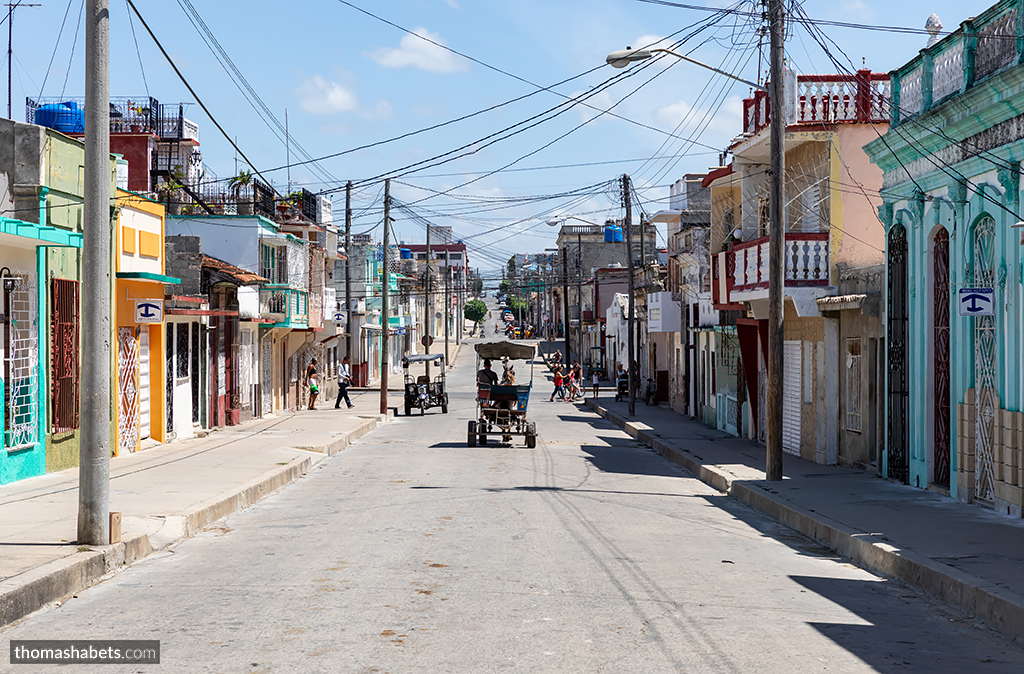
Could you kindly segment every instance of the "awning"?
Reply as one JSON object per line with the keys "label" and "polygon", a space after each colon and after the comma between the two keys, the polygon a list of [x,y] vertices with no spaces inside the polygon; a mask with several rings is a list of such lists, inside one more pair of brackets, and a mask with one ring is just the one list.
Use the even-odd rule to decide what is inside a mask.
{"label": "awning", "polygon": [[852,295],[834,296],[818,298],[816,302],[819,311],[830,311],[861,310],[868,295],[864,294],[850,294]]}
{"label": "awning", "polygon": [[436,354],[416,354],[403,357],[403,366],[408,366],[408,364],[422,363],[440,361],[444,361],[444,356],[441,352]]}
{"label": "awning", "polygon": [[536,351],[534,346],[514,343],[507,341],[479,343],[474,346],[479,358],[482,358],[494,360],[506,357],[512,360],[526,360],[534,358]]}
{"label": "awning", "polygon": [[707,188],[716,180],[734,173],[733,164],[730,163],[728,166],[719,168],[709,172],[703,179],[701,183],[703,188]]}
{"label": "awning", "polygon": [[148,272],[117,272],[114,276],[118,279],[155,283],[176,285],[181,283],[181,279],[165,275]]}

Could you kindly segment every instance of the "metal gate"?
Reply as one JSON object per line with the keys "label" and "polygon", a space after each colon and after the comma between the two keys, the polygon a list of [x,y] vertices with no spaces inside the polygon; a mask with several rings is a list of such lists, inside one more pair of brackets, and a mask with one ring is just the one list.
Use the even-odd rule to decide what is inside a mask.
{"label": "metal gate", "polygon": [[69,279],[51,279],[51,405],[52,415],[51,430],[55,433],[79,428],[79,281]]}
{"label": "metal gate", "polygon": [[[997,368],[995,316],[976,316],[974,320],[975,336],[975,497],[990,502],[994,496],[994,457],[993,440],[996,405]],[[973,284],[977,287],[993,288],[995,284],[995,221],[987,216],[976,225],[974,235]]]}
{"label": "metal gate", "polygon": [[253,402],[253,369],[255,364],[254,359],[254,334],[252,330],[242,328],[239,335],[239,346],[236,356],[238,363],[237,367],[239,384],[238,391],[240,408],[252,411],[251,407]]}
{"label": "metal gate", "polygon": [[273,412],[272,388],[273,376],[272,378],[273,362],[273,342],[270,334],[268,332],[260,341],[261,369],[261,406],[260,415],[265,415]]}
{"label": "metal gate", "polygon": [[934,346],[933,369],[934,384],[933,423],[933,482],[948,487],[950,483],[950,333],[949,236],[945,228],[940,228],[933,240],[933,342]]}
{"label": "metal gate", "polygon": [[118,432],[119,448],[135,453],[139,445],[139,391],[138,386],[139,364],[139,346],[131,328],[121,326],[118,330]]}
{"label": "metal gate", "polygon": [[143,326],[139,338],[139,432],[140,440],[149,438],[151,434],[151,389],[150,364],[150,344],[148,326]]}
{"label": "metal gate", "polygon": [[908,417],[907,347],[908,313],[907,246],[906,229],[897,222],[890,231],[888,245],[889,260],[888,271],[888,384],[887,472],[889,478],[905,483],[909,482],[909,459],[907,431]]}

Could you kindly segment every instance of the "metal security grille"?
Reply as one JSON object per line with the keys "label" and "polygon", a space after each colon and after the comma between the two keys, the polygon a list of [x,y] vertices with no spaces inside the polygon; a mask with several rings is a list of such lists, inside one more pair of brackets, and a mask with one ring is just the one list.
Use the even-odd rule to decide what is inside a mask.
{"label": "metal security grille", "polygon": [[862,432],[862,405],[861,401],[862,379],[862,343],[860,338],[847,338],[846,343],[846,428],[851,431]]}
{"label": "metal security grille", "polygon": [[139,389],[138,385],[139,365],[139,346],[131,328],[121,326],[118,331],[118,432],[119,448],[135,453],[139,445]]}
{"label": "metal security grille", "polygon": [[51,279],[51,361],[52,365],[51,398],[52,432],[62,432],[77,429],[79,425],[79,286],[78,280]]}
{"label": "metal security grille", "polygon": [[251,407],[253,400],[253,372],[255,364],[254,353],[254,331],[246,329],[241,329],[239,337],[239,347],[237,352],[239,380],[239,398],[240,406],[247,409]]}
{"label": "metal security grille", "polygon": [[908,415],[907,346],[908,316],[907,241],[905,228],[897,222],[890,230],[888,245],[889,258],[888,281],[888,314],[889,318],[888,343],[888,451],[887,471],[889,478],[905,483],[909,482],[909,458],[907,433]]}
{"label": "metal security grille", "polygon": [[[975,492],[977,499],[991,501],[994,496],[994,452],[993,441],[996,406],[997,366],[995,316],[979,316],[974,318],[975,332]],[[973,270],[975,287],[986,287],[991,288],[995,286],[995,221],[990,217],[986,217],[975,226]]]}
{"label": "metal security grille", "polygon": [[16,275],[17,281],[14,289],[10,291],[4,290],[6,323],[6,335],[4,347],[4,368],[6,400],[5,423],[7,434],[5,445],[9,450],[31,446],[38,441],[38,352],[37,297],[35,285],[35,274],[24,272]]}
{"label": "metal security grille", "polygon": [[273,342],[269,332],[260,341],[261,369],[261,405],[260,416],[273,412],[272,399],[272,390],[273,350]]}
{"label": "metal security grille", "polygon": [[934,374],[934,416],[933,481],[948,488],[950,484],[950,319],[949,254],[949,236],[945,228],[940,228],[934,239],[933,250],[933,304],[934,356],[933,360]]}

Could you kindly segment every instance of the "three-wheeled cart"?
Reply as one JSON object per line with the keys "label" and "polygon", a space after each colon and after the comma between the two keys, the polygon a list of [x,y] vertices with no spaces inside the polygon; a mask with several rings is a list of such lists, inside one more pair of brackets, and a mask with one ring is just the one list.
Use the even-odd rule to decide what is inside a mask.
{"label": "three-wheeled cart", "polygon": [[533,381],[533,368],[536,350],[534,345],[519,344],[508,341],[475,344],[477,373],[480,373],[482,360],[491,360],[494,364],[506,359],[510,361],[530,361],[530,380],[528,384],[492,385],[477,383],[478,391],[476,420],[468,421],[468,447],[486,444],[488,435],[501,436],[503,440],[511,440],[511,436],[524,436],[527,448],[536,448],[536,424],[527,420],[528,403]]}
{"label": "three-wheeled cart", "polygon": [[[419,409],[422,416],[427,408],[439,406],[444,414],[448,414],[448,396],[445,385],[446,377],[444,354],[406,355],[402,361],[404,373],[404,407],[406,416],[410,416],[414,408]],[[424,374],[416,376],[410,373],[410,365],[424,365]],[[431,380],[429,373],[429,364],[436,364],[438,368],[438,374]]]}

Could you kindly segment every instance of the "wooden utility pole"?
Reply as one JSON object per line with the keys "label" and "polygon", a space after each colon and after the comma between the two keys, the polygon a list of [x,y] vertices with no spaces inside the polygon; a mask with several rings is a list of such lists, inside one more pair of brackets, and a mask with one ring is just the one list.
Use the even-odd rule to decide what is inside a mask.
{"label": "wooden utility pole", "polygon": [[445,290],[445,295],[444,302],[445,308],[444,329],[445,351],[445,367],[449,362],[449,328],[451,304],[451,293],[450,284],[451,280],[450,265],[446,264],[450,261],[446,259]]}
{"label": "wooden utility pole", "polygon": [[[431,328],[433,317],[431,286],[431,260],[432,262],[430,233],[431,227],[429,223],[426,226],[426,254],[425,277],[426,309],[427,318],[425,330],[425,338],[423,341],[425,354],[430,354]],[[430,364],[428,360],[425,365],[426,369],[426,376],[430,378]]]}
{"label": "wooden utility pole", "polygon": [[582,294],[583,260],[581,234],[581,230],[577,228],[577,285],[578,325],[577,333],[578,339],[577,351],[578,351],[577,357],[581,365],[581,373],[585,361],[583,347],[583,301]]}
{"label": "wooden utility pole", "polygon": [[627,255],[628,285],[627,348],[628,365],[627,366],[629,386],[628,399],[628,414],[631,416],[635,415],[635,402],[636,374],[634,370],[635,357],[634,330],[635,315],[634,296],[634,271],[632,245],[631,220],[631,200],[628,174],[623,174],[622,179],[622,187],[625,212],[625,220],[624,225]]}
{"label": "wooden utility pole", "polygon": [[8,58],[8,119],[12,119],[12,84],[13,34],[13,15],[14,9],[22,7],[38,7],[42,5],[38,4],[29,4],[22,2],[9,2],[7,5],[9,9],[8,17],[9,35]]}
{"label": "wooden utility pole", "polygon": [[783,213],[784,198],[785,106],[783,99],[784,11],[782,0],[769,0],[770,48],[770,166],[769,281],[768,350],[766,403],[766,480],[778,481],[783,479],[782,450],[783,423],[782,406],[782,375],[783,371],[784,307],[783,281],[784,271],[783,246],[784,242]]}
{"label": "wooden utility pole", "polygon": [[346,348],[345,354],[352,362],[352,334],[351,277],[350,271],[351,263],[351,233],[352,217],[351,202],[352,182],[348,181],[346,185],[345,230],[345,286]]}
{"label": "wooden utility pole", "polygon": [[389,269],[390,265],[389,252],[391,219],[390,214],[390,179],[385,179],[384,211],[383,258],[381,275],[382,281],[381,349],[380,408],[380,413],[386,415],[388,411],[388,403],[389,345]]}

